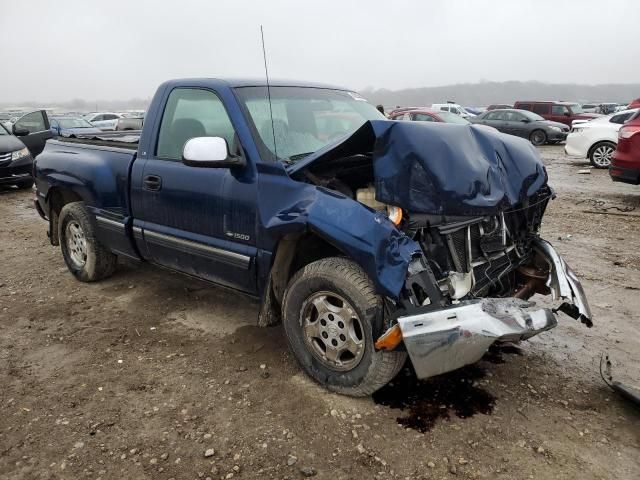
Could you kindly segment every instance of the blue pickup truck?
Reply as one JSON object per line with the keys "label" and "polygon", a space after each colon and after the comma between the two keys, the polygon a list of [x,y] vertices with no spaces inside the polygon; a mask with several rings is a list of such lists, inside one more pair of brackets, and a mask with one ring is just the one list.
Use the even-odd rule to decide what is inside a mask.
{"label": "blue pickup truck", "polygon": [[[69,270],[81,282],[97,281],[112,275],[119,257],[148,262],[242,292],[260,300],[259,325],[282,324],[292,352],[308,375],[331,390],[353,396],[369,395],[392,379],[409,357],[419,378],[428,378],[477,361],[496,342],[523,340],[555,326],[560,311],[591,327],[591,313],[579,280],[550,244],[539,237],[542,216],[553,194],[537,151],[525,140],[469,125],[389,121],[355,91],[315,84],[246,80],[192,79],[169,81],[160,86],[151,103],[141,134],[87,139],[51,139],[35,162],[36,208],[49,225],[48,234],[52,245],[59,245]],[[529,299],[536,294],[552,296],[553,307],[541,308]]]}

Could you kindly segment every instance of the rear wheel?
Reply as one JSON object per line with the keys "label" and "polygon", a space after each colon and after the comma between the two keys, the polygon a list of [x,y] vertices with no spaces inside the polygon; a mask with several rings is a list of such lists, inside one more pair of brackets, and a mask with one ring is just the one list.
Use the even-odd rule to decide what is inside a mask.
{"label": "rear wheel", "polygon": [[66,264],[71,273],[79,280],[85,282],[90,282],[109,277],[115,270],[118,257],[100,243],[96,237],[94,223],[83,202],[74,202],[66,205],[62,208],[59,218],[59,236],[62,253]]}
{"label": "rear wheel", "polygon": [[589,154],[589,158],[592,165],[597,168],[608,168],[611,163],[611,158],[616,149],[616,145],[611,142],[600,142],[595,145],[591,149]]}
{"label": "rear wheel", "polygon": [[545,132],[541,130],[534,130],[530,135],[530,140],[533,145],[538,146],[544,145],[547,141],[547,137]]}
{"label": "rear wheel", "polygon": [[330,390],[347,395],[356,396],[368,396],[389,382],[403,366],[406,359],[406,352],[394,351],[375,351],[374,342],[384,330],[384,323],[382,301],[375,293],[371,280],[359,266],[348,259],[332,257],[311,263],[295,274],[288,286],[283,303],[283,323],[290,347],[294,355],[307,374]]}

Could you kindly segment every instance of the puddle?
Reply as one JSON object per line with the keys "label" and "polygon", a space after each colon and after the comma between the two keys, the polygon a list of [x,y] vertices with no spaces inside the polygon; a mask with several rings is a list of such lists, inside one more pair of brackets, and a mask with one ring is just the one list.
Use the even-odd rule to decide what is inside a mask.
{"label": "puddle", "polygon": [[503,354],[524,355],[521,349],[515,345],[507,344],[501,345],[492,345],[482,359],[483,361],[487,361],[494,364],[502,364],[507,361],[503,358]]}
{"label": "puddle", "polygon": [[374,393],[373,398],[375,403],[404,411],[406,414],[397,418],[397,422],[403,426],[417,430],[423,433],[432,429],[438,420],[449,420],[453,414],[460,418],[467,418],[479,413],[487,415],[492,413],[495,397],[478,386],[474,386],[474,382],[484,377],[484,371],[476,365],[470,365],[454,372],[423,381],[418,380],[410,367],[406,367],[391,383]]}

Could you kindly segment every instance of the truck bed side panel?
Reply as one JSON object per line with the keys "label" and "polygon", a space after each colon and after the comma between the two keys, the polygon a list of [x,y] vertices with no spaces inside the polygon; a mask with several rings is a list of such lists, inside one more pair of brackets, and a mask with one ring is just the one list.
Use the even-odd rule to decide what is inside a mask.
{"label": "truck bed side panel", "polygon": [[48,142],[44,152],[38,158],[35,166],[38,200],[45,212],[49,212],[51,200],[57,189],[71,192],[83,200],[89,209],[95,216],[98,229],[99,240],[114,252],[128,257],[139,258],[131,240],[131,208],[129,198],[129,173],[137,153],[131,150],[61,142]]}

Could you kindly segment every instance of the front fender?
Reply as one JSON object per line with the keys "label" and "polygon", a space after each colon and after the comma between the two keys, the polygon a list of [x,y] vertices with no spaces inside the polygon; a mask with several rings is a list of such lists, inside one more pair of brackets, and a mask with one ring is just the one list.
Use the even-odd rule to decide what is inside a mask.
{"label": "front fender", "polygon": [[404,285],[410,260],[421,252],[420,245],[398,230],[392,222],[381,213],[372,210],[360,203],[337,192],[321,187],[295,182],[295,188],[285,188],[273,193],[268,202],[260,202],[260,211],[266,231],[271,235],[277,237],[293,232],[311,231],[347,255],[362,267],[375,284],[378,293],[393,298],[397,298]]}

